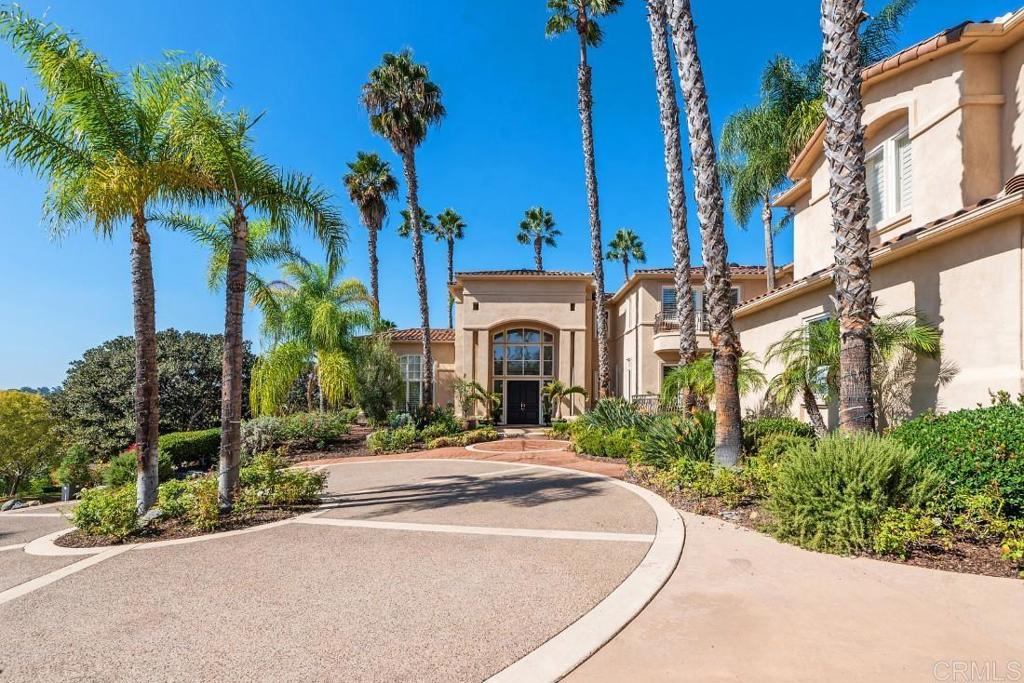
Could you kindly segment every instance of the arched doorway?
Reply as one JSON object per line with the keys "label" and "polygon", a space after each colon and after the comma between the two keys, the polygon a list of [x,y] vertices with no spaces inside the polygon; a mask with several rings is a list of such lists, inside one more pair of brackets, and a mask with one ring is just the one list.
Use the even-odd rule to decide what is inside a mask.
{"label": "arched doorway", "polygon": [[493,382],[493,391],[501,395],[503,423],[510,425],[528,425],[543,424],[547,417],[542,393],[543,387],[553,379],[555,374],[555,334],[544,329],[527,325],[510,325],[491,332],[491,371]]}

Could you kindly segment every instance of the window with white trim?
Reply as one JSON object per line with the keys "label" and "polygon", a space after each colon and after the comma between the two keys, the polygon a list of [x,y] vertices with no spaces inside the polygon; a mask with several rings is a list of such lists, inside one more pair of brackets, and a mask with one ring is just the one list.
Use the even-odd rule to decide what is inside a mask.
{"label": "window with white trim", "polygon": [[873,227],[886,220],[910,210],[913,196],[911,143],[908,132],[904,130],[880,144],[866,156],[866,171],[869,205],[869,226]]}
{"label": "window with white trim", "polygon": [[399,363],[404,383],[404,399],[402,407],[406,411],[412,411],[418,408],[422,403],[423,377],[423,357],[419,355],[408,355],[399,357]]}
{"label": "window with white trim", "polygon": [[677,316],[676,291],[674,286],[670,287],[663,286],[661,290],[661,311],[663,320],[675,320]]}
{"label": "window with white trim", "polygon": [[[693,289],[693,299],[698,331],[706,331],[710,328],[705,303],[705,293],[702,288],[698,289]],[[736,307],[742,298],[739,286],[735,286],[730,289],[730,301],[732,306]]]}

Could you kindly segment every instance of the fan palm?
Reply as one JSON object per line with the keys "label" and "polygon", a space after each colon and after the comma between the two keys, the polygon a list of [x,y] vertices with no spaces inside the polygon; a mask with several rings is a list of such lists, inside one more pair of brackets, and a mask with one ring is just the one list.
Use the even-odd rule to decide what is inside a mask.
{"label": "fan palm", "polygon": [[569,385],[559,380],[555,380],[544,386],[542,391],[544,395],[548,400],[554,411],[553,419],[559,419],[561,415],[561,408],[563,400],[578,395],[586,399],[587,393],[584,387],[576,385]]}
{"label": "fan palm", "polygon": [[137,509],[141,515],[155,502],[158,482],[157,461],[159,406],[156,354],[155,302],[148,214],[156,204],[169,201],[200,202],[206,189],[206,178],[183,154],[174,136],[183,104],[193,98],[205,98],[224,83],[220,64],[200,56],[192,59],[173,57],[154,67],[138,66],[128,76],[112,70],[103,58],[83,46],[80,41],[60,28],[29,17],[18,8],[0,9],[0,37],[25,58],[43,93],[44,103],[33,105],[25,93],[13,98],[0,82],[0,147],[13,164],[30,170],[49,181],[43,211],[54,235],[61,235],[82,221],[92,222],[97,233],[110,238],[120,224],[130,224],[132,294],[136,348],[134,408],[137,450]]}
{"label": "fan palm", "polygon": [[[407,238],[413,234],[413,224],[410,218],[410,214],[408,210],[400,210],[400,216],[402,220],[396,232],[400,237]],[[420,229],[425,233],[430,234],[437,228],[434,222],[434,217],[420,208],[418,212]]]}
{"label": "fan palm", "polygon": [[578,105],[581,122],[584,163],[590,226],[591,251],[596,287],[596,321],[598,348],[598,393],[602,398],[611,394],[608,326],[603,264],[603,249],[593,131],[592,69],[588,62],[588,48],[597,48],[604,36],[596,18],[609,16],[622,6],[622,0],[546,0],[550,12],[545,31],[549,38],[575,29],[579,45],[579,61],[577,77],[578,93]]}
{"label": "fan palm", "polygon": [[606,258],[611,261],[622,261],[624,268],[625,280],[630,278],[629,265],[631,261],[642,263],[646,262],[646,255],[642,241],[633,230],[626,228],[619,228],[610,243]]}
{"label": "fan palm", "polygon": [[561,235],[561,231],[556,228],[552,213],[539,206],[528,209],[524,214],[524,218],[520,223],[516,239],[522,245],[533,245],[536,271],[543,271],[543,263],[542,250],[545,245],[553,248],[557,246],[556,238]]}
{"label": "fan palm", "polygon": [[[467,226],[460,215],[451,208],[447,208],[438,215],[436,225],[428,228],[428,232],[434,235],[436,240],[445,242],[447,249],[447,284],[454,282],[454,241],[464,239],[464,230]],[[448,328],[454,328],[454,300],[449,293],[448,320]]]}
{"label": "fan palm", "polygon": [[[827,401],[839,397],[842,347],[839,321],[830,318],[791,331],[769,347],[766,356],[766,363],[778,362],[782,370],[769,382],[768,396],[775,404],[788,407],[799,397],[817,433],[824,436],[827,430],[817,402],[822,396]],[[937,359],[941,353],[941,331],[919,312],[909,309],[874,318],[871,352],[874,384],[872,392],[877,400],[886,394],[885,378],[893,378],[896,366],[906,367],[905,357]],[[956,369],[950,366],[941,366],[937,381],[942,384],[950,380]]]}
{"label": "fan palm", "polygon": [[823,0],[821,25],[824,37],[823,64],[822,68],[825,98],[825,153],[830,177],[829,192],[835,241],[834,277],[841,342],[839,393],[839,423],[842,430],[852,432],[873,430],[875,424],[871,373],[872,297],[870,275],[868,208],[861,85],[861,48],[858,28],[863,18],[862,0]]}
{"label": "fan palm", "polygon": [[326,190],[317,186],[305,175],[280,171],[254,152],[250,132],[260,117],[250,118],[244,111],[232,114],[213,110],[205,103],[198,103],[183,109],[182,130],[188,152],[209,179],[213,196],[227,207],[231,214],[226,270],[226,301],[221,418],[221,445],[219,475],[219,496],[222,507],[229,509],[239,488],[244,347],[243,322],[247,284],[250,229],[249,220],[253,214],[267,217],[269,228],[286,239],[294,225],[307,226],[325,247],[329,264],[337,264],[347,240],[346,229]]}
{"label": "fan palm", "polygon": [[705,308],[710,326],[715,381],[716,425],[716,459],[720,464],[732,467],[738,462],[741,448],[740,398],[737,385],[741,350],[739,338],[734,329],[728,251],[724,233],[723,201],[704,78],[697,46],[696,34],[689,0],[671,0],[669,18],[676,55],[681,89],[685,106],[692,162],[695,178],[695,194],[702,241],[705,276]]}
{"label": "fan palm", "polygon": [[373,330],[376,318],[371,301],[362,283],[354,279],[339,280],[336,267],[300,262],[290,262],[283,266],[284,280],[272,282],[254,298],[263,313],[262,331],[270,346],[269,350],[258,358],[252,372],[251,406],[254,414],[271,414],[282,409],[295,382],[305,377],[307,402],[311,410],[317,394],[319,410],[340,404],[353,389],[353,360],[358,352],[358,335]]}
{"label": "fan palm", "polygon": [[690,249],[686,223],[686,206],[678,106],[675,85],[671,70],[671,61],[665,0],[647,0],[649,24],[663,142],[666,172],[671,233],[676,309],[679,326],[679,360],[682,365],[697,359],[697,350],[695,309],[691,292]]}
{"label": "fan palm", "polygon": [[[712,356],[705,355],[690,363],[676,367],[665,376],[662,384],[661,399],[664,404],[674,404],[680,395],[690,395],[696,403],[704,407],[709,406],[714,400],[716,393],[716,381]],[[759,368],[757,358],[749,353],[745,353],[740,357],[737,374],[739,391],[741,395],[761,390],[766,384],[766,378]]]}
{"label": "fan palm", "polygon": [[377,238],[388,212],[388,201],[398,195],[398,184],[391,172],[390,164],[382,159],[375,153],[368,153],[359,151],[355,161],[347,164],[350,171],[343,178],[343,183],[347,190],[351,200],[359,210],[361,221],[368,231],[368,250],[370,274],[370,294],[375,310],[380,314],[379,285],[379,267],[377,251]]}
{"label": "fan palm", "polygon": [[445,114],[440,88],[430,80],[427,66],[413,62],[411,51],[404,51],[398,54],[385,53],[380,65],[372,70],[362,90],[362,103],[369,113],[371,130],[390,142],[395,152],[402,157],[406,185],[408,210],[410,217],[414,269],[420,308],[424,367],[422,391],[423,402],[428,405],[433,404],[433,362],[430,339],[430,321],[420,213],[418,198],[418,180],[415,163],[415,150],[424,140],[430,126],[438,124]]}

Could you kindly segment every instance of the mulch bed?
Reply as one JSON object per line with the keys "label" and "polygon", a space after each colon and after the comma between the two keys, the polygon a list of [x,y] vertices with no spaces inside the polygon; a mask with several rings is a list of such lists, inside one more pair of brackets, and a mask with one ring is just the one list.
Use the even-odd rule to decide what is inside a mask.
{"label": "mulch bed", "polygon": [[369,427],[358,425],[352,425],[348,434],[334,440],[323,449],[313,450],[305,450],[297,449],[288,451],[284,456],[291,462],[303,462],[322,459],[351,457],[371,455],[366,445],[366,437],[374,430]]}
{"label": "mulch bed", "polygon": [[[914,545],[906,559],[867,552],[857,555],[869,559],[954,572],[1008,578],[1023,578],[1013,563],[1002,558],[998,540],[979,541],[962,537],[953,537],[948,547],[936,541]],[[658,486],[649,478],[630,469],[625,477],[627,481],[651,490],[666,499],[675,508],[699,515],[719,518],[745,528],[767,534],[766,528],[770,525],[771,517],[759,502],[748,502],[730,510],[719,498],[697,496],[691,492],[668,490]]]}
{"label": "mulch bed", "polygon": [[230,514],[222,516],[213,530],[197,530],[186,521],[179,519],[163,519],[154,521],[122,541],[113,537],[89,535],[77,529],[54,540],[55,545],[63,547],[85,548],[132,543],[144,543],[202,536],[225,531],[237,530],[290,518],[317,509],[315,505],[260,510],[249,514]]}

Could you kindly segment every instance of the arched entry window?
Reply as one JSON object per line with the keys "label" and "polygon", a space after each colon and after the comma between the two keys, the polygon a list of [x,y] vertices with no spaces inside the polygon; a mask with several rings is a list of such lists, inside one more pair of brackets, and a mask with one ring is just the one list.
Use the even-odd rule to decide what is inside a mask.
{"label": "arched entry window", "polygon": [[407,355],[399,357],[399,364],[404,382],[404,388],[402,409],[409,412],[414,411],[422,404],[423,357],[419,355]]}
{"label": "arched entry window", "polygon": [[555,374],[554,357],[554,334],[539,329],[514,327],[494,332],[491,340],[493,391],[502,396],[503,419],[506,424],[535,424],[544,422],[546,412],[541,395],[543,386],[551,381]]}

